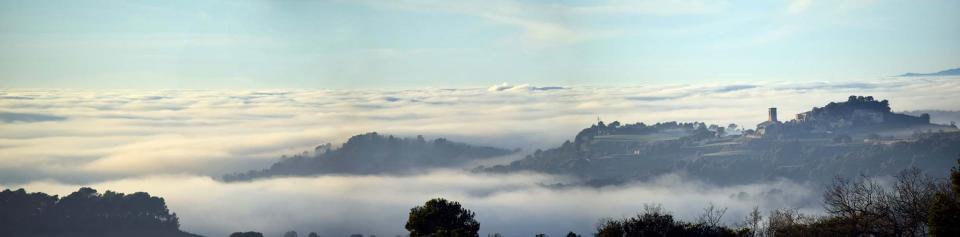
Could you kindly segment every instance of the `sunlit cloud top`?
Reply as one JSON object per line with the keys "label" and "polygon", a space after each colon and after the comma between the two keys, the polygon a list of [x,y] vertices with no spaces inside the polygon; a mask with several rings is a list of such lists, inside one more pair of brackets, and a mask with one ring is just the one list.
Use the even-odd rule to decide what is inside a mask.
{"label": "sunlit cloud top", "polygon": [[379,1],[115,1],[0,1],[0,88],[381,88],[484,87],[506,81],[530,83],[543,86],[608,85],[639,85],[668,82],[792,80],[819,81],[869,80],[910,72],[932,72],[960,66],[960,1],[907,1],[863,0],[723,1],[689,0],[599,1],[443,1],[421,0]]}

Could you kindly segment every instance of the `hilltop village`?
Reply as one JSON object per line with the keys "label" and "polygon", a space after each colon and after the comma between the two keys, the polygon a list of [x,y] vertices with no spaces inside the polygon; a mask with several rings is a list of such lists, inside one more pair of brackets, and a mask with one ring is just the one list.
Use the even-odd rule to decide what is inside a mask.
{"label": "hilltop village", "polygon": [[684,123],[668,122],[649,125],[644,123],[622,124],[616,121],[606,125],[601,121],[577,134],[574,140],[563,143],[560,147],[538,151],[510,164],[475,169],[490,172],[509,172],[527,170],[561,174],[572,174],[589,180],[590,184],[603,185],[657,177],[663,174],[677,172],[723,183],[744,183],[754,180],[785,178],[828,181],[838,174],[894,174],[902,167],[916,166],[945,174],[960,152],[960,132],[955,125],[930,124],[930,115],[913,116],[891,112],[888,100],[876,100],[870,96],[850,96],[846,101],[830,103],[796,115],[793,120],[779,121],[776,107],[767,109],[767,121],[757,124],[755,129],[744,129],[734,124],[723,126],[694,122]]}
{"label": "hilltop village", "polygon": [[866,135],[867,139],[876,141],[882,138],[901,137],[908,134],[924,132],[941,132],[956,131],[957,127],[952,124],[948,126],[944,125],[930,124],[930,114],[914,116],[892,112],[887,100],[877,101],[871,96],[850,96],[847,101],[838,103],[832,102],[821,108],[815,107],[809,111],[797,114],[795,119],[784,122],[778,120],[776,108],[768,108],[768,120],[757,125],[755,130],[745,132],[748,137],[757,138],[761,137],[792,138],[797,138],[801,137],[810,138],[830,136],[853,136]]}
{"label": "hilltop village", "polygon": [[914,116],[892,112],[887,100],[878,101],[871,96],[850,96],[846,102],[832,102],[823,107],[814,107],[809,111],[796,114],[795,119],[784,121],[779,121],[777,108],[767,108],[767,120],[756,125],[755,129],[743,129],[733,123],[727,126],[709,125],[700,122],[684,123],[669,122],[649,125],[642,123],[623,125],[616,121],[607,125],[601,121],[587,130],[597,131],[595,136],[590,136],[593,132],[581,132],[575,141],[585,149],[598,146],[609,148],[616,145],[637,146],[622,153],[643,156],[642,148],[652,142],[687,140],[702,145],[689,148],[701,150],[703,155],[711,156],[737,153],[733,152],[716,153],[710,149],[697,149],[711,147],[720,147],[751,142],[760,142],[755,140],[776,140],[837,145],[863,143],[886,143],[914,141],[926,134],[955,132],[959,131],[955,124],[943,125],[930,123],[930,115],[925,114]]}

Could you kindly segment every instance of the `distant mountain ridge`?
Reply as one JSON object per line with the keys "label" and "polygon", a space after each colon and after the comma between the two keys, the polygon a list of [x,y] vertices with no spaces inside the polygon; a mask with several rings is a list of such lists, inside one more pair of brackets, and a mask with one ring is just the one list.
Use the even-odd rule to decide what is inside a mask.
{"label": "distant mountain ridge", "polygon": [[950,69],[941,71],[934,73],[906,73],[898,76],[901,77],[909,77],[930,76],[960,76],[960,68],[952,68],[954,69]]}

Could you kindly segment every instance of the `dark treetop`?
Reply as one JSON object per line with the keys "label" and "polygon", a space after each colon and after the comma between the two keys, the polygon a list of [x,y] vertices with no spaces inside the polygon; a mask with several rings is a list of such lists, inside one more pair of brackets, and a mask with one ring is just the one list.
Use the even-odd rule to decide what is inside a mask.
{"label": "dark treetop", "polygon": [[163,198],[151,196],[143,192],[129,194],[107,191],[102,194],[91,188],[83,188],[62,198],[41,193],[27,193],[23,188],[14,191],[5,190],[0,194],[0,236],[48,237],[61,236],[81,237],[92,236],[101,236],[105,237],[118,236],[171,237],[193,237],[197,236],[179,230],[179,220],[176,214],[169,211]]}

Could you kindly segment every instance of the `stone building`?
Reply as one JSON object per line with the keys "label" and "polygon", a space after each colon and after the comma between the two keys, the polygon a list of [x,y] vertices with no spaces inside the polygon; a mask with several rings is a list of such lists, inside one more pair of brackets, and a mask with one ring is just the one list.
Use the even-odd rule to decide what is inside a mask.
{"label": "stone building", "polygon": [[775,130],[781,123],[777,117],[777,108],[773,107],[768,109],[768,120],[761,123],[757,125],[756,132],[757,136],[762,136],[770,132],[771,130]]}

